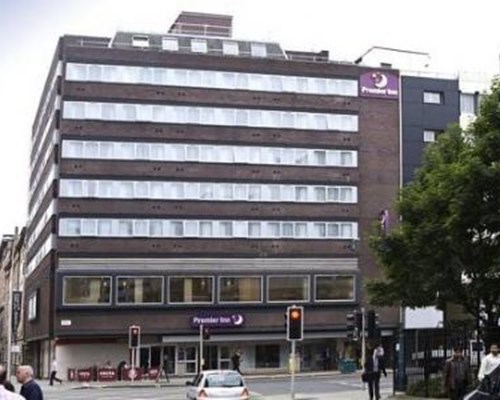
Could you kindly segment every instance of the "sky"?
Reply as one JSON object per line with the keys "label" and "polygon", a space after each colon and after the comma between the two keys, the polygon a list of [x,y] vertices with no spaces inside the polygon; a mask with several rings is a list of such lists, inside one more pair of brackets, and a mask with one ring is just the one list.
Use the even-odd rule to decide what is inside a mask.
{"label": "sky", "polygon": [[66,33],[112,37],[117,30],[161,33],[166,32],[180,11],[194,11],[233,15],[233,37],[241,39],[277,41],[287,50],[329,50],[331,59],[352,61],[372,46],[382,46],[431,53],[431,69],[452,72],[462,71],[499,72],[500,28],[498,24],[500,2],[491,0],[377,0],[306,0],[90,0],[0,0],[0,182],[3,189],[0,198],[0,235],[13,233],[16,226],[23,227],[27,221],[30,137],[33,120],[58,38]]}

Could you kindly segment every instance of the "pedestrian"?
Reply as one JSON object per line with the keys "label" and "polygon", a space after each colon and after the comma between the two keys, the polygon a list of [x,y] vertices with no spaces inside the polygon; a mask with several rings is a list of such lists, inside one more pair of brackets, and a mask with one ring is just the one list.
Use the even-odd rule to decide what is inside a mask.
{"label": "pedestrian", "polygon": [[374,355],[378,358],[378,363],[380,372],[385,376],[383,377],[387,377],[387,373],[385,363],[385,352],[383,347],[381,343],[379,343],[377,347],[376,347],[374,351]]}
{"label": "pedestrian", "polygon": [[233,355],[231,359],[233,367],[233,370],[237,371],[241,376],[242,374],[240,370],[241,354],[239,350],[237,350]]}
{"label": "pedestrian", "polygon": [[159,368],[159,369],[156,380],[157,383],[160,379],[162,374],[164,374],[165,378],[167,383],[170,383],[170,381],[168,373],[168,354],[165,352],[163,356],[163,359],[162,364]]}
{"label": "pedestrian", "polygon": [[444,383],[446,392],[451,400],[463,400],[470,380],[470,369],[469,364],[463,355],[463,350],[460,346],[456,346],[452,357],[446,361],[444,372]]}
{"label": "pedestrian", "polygon": [[490,374],[496,367],[500,365],[500,356],[498,353],[498,348],[497,344],[491,344],[489,354],[482,359],[481,364],[478,375],[478,378],[480,381],[484,379],[485,376]]}
{"label": "pedestrian", "polygon": [[50,378],[49,382],[50,386],[53,386],[54,381],[56,381],[62,384],[62,380],[58,378],[57,377],[58,364],[57,363],[56,358],[54,358],[51,367]]}
{"label": "pedestrian", "polygon": [[364,370],[363,372],[364,380],[368,385],[369,393],[369,399],[372,400],[375,398],[375,400],[380,400],[380,371],[378,362],[379,360],[371,346],[369,346],[366,354],[369,355],[365,361]]}
{"label": "pedestrian", "polygon": [[[15,392],[15,388],[13,384],[7,379],[7,372],[5,366],[0,364],[0,385],[8,391],[13,392]],[[1,400],[1,395],[0,398]]]}
{"label": "pedestrian", "polygon": [[0,399],[5,400],[26,400],[20,394],[15,393],[15,389],[12,383],[7,380],[7,372],[4,366],[0,364]]}
{"label": "pedestrian", "polygon": [[39,385],[34,379],[34,375],[33,368],[29,365],[22,365],[17,368],[16,375],[17,381],[22,384],[20,394],[22,396],[27,400],[43,400],[43,393]]}
{"label": "pedestrian", "polygon": [[117,366],[117,377],[120,382],[124,377],[123,376],[123,370],[125,367],[127,363],[126,361],[122,360]]}

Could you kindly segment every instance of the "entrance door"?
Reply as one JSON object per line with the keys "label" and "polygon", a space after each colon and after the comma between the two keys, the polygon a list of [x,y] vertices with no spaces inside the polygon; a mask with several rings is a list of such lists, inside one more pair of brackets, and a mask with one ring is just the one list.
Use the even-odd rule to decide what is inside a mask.
{"label": "entrance door", "polygon": [[219,349],[219,369],[228,369],[232,368],[231,359],[231,351],[229,347],[227,346],[220,346]]}
{"label": "entrance door", "polygon": [[198,349],[196,345],[180,345],[177,349],[178,373],[179,375],[190,374],[195,374],[197,371],[198,359]]}
{"label": "entrance door", "polygon": [[[161,360],[166,360],[165,359],[165,355],[167,358],[167,369],[169,376],[173,375],[177,372],[175,371],[176,359],[175,357],[176,353],[175,349],[176,350],[175,346],[166,346],[162,348],[162,351]],[[159,362],[163,365],[163,361]]]}
{"label": "entrance door", "polygon": [[204,356],[205,362],[204,369],[217,369],[218,363],[218,361],[217,346],[204,346]]}

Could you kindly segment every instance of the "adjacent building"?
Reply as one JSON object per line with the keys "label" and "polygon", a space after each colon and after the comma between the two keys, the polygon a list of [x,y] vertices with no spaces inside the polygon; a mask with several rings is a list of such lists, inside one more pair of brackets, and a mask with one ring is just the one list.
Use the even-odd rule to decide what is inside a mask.
{"label": "adjacent building", "polygon": [[[367,303],[362,289],[366,280],[379,275],[367,245],[369,235],[395,221],[391,209],[399,186],[400,140],[400,79],[397,70],[331,61],[327,52],[289,52],[276,43],[233,39],[231,16],[183,13],[166,34],[119,32],[113,37],[62,36],[59,41],[33,126],[32,140],[25,316],[26,352],[40,375],[47,375],[51,358],[56,354],[61,370],[129,360],[128,327],[133,324],[141,326],[140,365],[157,366],[165,353],[169,356],[171,372],[181,375],[196,372],[199,361],[199,324],[209,328],[210,336],[204,352],[206,367],[229,368],[231,355],[238,349],[243,353],[243,370],[287,368],[289,347],[285,340],[284,311],[293,303],[305,307],[305,337],[300,346],[302,370],[334,366],[335,356],[344,352],[346,314]],[[398,309],[379,310],[383,336],[391,335],[398,322]]]}

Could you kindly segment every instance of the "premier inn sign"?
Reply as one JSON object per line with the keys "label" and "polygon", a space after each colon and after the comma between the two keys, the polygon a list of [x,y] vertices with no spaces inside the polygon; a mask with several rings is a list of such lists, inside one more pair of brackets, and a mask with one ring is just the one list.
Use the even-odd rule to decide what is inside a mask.
{"label": "premier inn sign", "polygon": [[398,76],[382,71],[373,71],[364,73],[360,77],[360,97],[372,97],[390,99],[397,99],[399,95],[399,81]]}
{"label": "premier inn sign", "polygon": [[213,313],[215,314],[198,315],[191,317],[191,327],[197,327],[201,325],[207,327],[238,327],[243,325],[245,321],[244,315],[238,314],[217,314]]}

